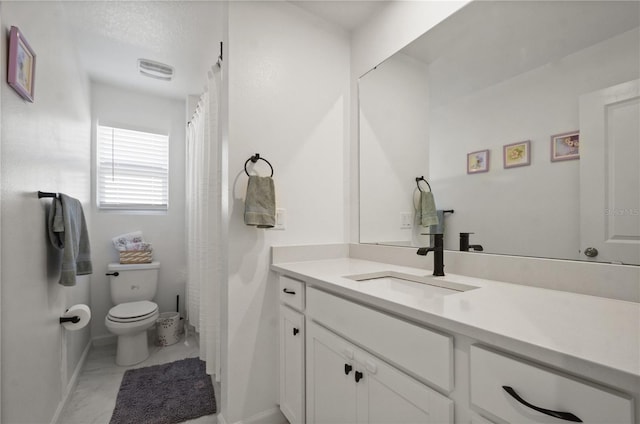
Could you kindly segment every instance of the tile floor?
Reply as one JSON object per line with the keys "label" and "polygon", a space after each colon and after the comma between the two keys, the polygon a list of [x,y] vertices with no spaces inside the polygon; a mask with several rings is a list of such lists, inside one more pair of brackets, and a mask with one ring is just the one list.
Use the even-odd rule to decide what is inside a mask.
{"label": "tile floor", "polygon": [[[141,363],[128,367],[122,367],[115,364],[116,345],[110,345],[97,347],[93,346],[88,355],[84,368],[79,376],[77,385],[59,419],[58,424],[108,424],[112,414],[122,378],[126,369],[145,367],[169,362],[190,357],[198,356],[199,349],[196,341],[191,335],[187,339],[188,344],[185,344],[184,335],[178,343],[166,347],[150,346],[150,357]],[[209,415],[185,422],[191,424],[217,424],[216,415]]]}

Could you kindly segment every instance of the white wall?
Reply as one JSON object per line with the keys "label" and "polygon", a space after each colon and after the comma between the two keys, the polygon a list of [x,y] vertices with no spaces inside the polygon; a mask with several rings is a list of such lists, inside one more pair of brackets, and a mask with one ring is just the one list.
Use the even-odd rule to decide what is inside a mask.
{"label": "white wall", "polygon": [[[108,125],[131,127],[143,130],[167,132],[170,136],[169,157],[169,211],[165,214],[149,214],[100,211],[96,207],[95,188],[92,192],[92,225],[91,229],[94,264],[93,286],[91,304],[94,316],[92,327],[93,339],[110,335],[104,324],[104,318],[113,304],[110,297],[108,277],[105,276],[107,263],[120,261],[111,239],[120,234],[138,230],[142,231],[146,241],[153,244],[153,258],[161,263],[158,291],[155,300],[161,311],[176,311],[176,295],[180,295],[181,311],[184,311],[184,291],[186,266],[185,245],[185,200],[184,195],[185,173],[185,156],[186,106],[184,101],[135,92],[94,81],[91,85],[92,101],[93,137],[95,140],[95,126],[98,121]],[[95,175],[93,175],[91,187],[95,187]],[[95,164],[95,159],[90,163]]]}
{"label": "white wall", "polygon": [[[429,175],[429,123],[427,73],[426,65],[404,54],[397,54],[378,66],[359,80],[360,182],[360,208],[365,212],[360,215],[360,243],[402,243],[406,245],[421,239],[428,245],[429,236],[420,236],[420,232],[428,232],[428,228],[420,227],[414,223],[415,207],[419,200],[415,178]],[[401,227],[401,214],[408,214],[412,227],[406,229]],[[428,186],[422,181],[421,187],[428,191]]]}
{"label": "white wall", "polygon": [[[550,162],[550,135],[579,129],[578,99],[580,95],[640,77],[639,73],[640,53],[638,46],[640,31],[636,29],[502,82],[447,101],[431,109],[430,130],[431,142],[429,156],[432,182],[437,188],[438,203],[455,209],[455,214],[448,216],[445,247],[457,249],[459,232],[475,232],[470,242],[482,244],[487,252],[570,259],[580,259],[580,161]],[[531,140],[531,166],[503,169],[502,145],[524,140]],[[466,175],[466,153],[490,148],[491,161],[489,173]],[[430,80],[430,84],[438,84],[438,80]]]}
{"label": "white wall", "polygon": [[[252,418],[264,423],[265,415],[277,414],[278,382],[278,319],[276,277],[269,269],[271,245],[282,244],[340,242],[346,239],[344,173],[344,146],[348,129],[349,81],[349,42],[345,34],[287,2],[231,2],[229,6],[228,77],[229,90],[228,165],[230,214],[229,235],[228,287],[223,288],[226,316],[223,321],[228,340],[223,340],[222,415],[228,424]],[[253,153],[259,153],[273,164],[278,208],[286,209],[286,231],[268,230],[245,226],[243,221],[244,201],[247,179],[242,166]],[[265,175],[265,163],[258,162],[255,170]]]}
{"label": "white wall", "polygon": [[59,286],[59,256],[51,250],[47,235],[45,213],[52,199],[37,199],[37,190],[62,192],[81,200],[85,209],[85,215],[89,220],[90,178],[90,114],[89,87],[87,79],[79,70],[59,6],[46,2],[1,2],[3,39],[0,55],[7,58],[7,36],[10,25],[18,26],[37,54],[37,63],[34,104],[23,101],[6,82],[6,66],[2,66],[2,148],[1,176],[2,180],[2,271],[2,423],[50,423],[67,392],[70,379],[90,341],[90,328],[67,334],[57,320],[69,305],[89,302],[92,276],[81,276],[74,287]]}

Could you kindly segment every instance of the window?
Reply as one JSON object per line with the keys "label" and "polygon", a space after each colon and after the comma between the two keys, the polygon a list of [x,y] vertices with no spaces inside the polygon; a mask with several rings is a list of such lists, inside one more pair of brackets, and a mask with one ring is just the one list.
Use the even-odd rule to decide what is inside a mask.
{"label": "window", "polygon": [[168,210],[168,135],[144,132],[106,126],[98,125],[97,134],[97,201],[99,209],[152,210]]}

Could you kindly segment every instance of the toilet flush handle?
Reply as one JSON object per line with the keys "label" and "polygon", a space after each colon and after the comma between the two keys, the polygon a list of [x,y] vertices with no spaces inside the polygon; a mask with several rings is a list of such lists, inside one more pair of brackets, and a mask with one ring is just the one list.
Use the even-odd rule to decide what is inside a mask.
{"label": "toilet flush handle", "polygon": [[109,273],[104,274],[107,276],[112,276],[117,277],[119,276],[119,272],[115,271],[117,272]]}

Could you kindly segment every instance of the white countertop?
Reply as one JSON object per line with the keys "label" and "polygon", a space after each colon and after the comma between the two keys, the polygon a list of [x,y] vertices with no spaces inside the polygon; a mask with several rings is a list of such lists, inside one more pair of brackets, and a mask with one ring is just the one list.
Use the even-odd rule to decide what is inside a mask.
{"label": "white countertop", "polygon": [[349,258],[272,264],[274,271],[305,281],[309,284],[447,330],[489,342],[493,336],[565,356],[576,358],[636,377],[640,377],[640,304],[624,301],[474,278],[460,275],[449,275],[435,278],[479,288],[446,296],[432,296],[428,287],[418,283],[355,281],[344,276],[390,271],[420,276],[430,275],[423,269],[413,268]]}

